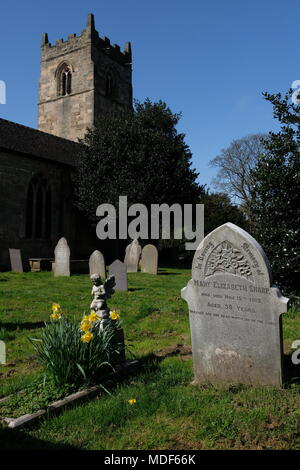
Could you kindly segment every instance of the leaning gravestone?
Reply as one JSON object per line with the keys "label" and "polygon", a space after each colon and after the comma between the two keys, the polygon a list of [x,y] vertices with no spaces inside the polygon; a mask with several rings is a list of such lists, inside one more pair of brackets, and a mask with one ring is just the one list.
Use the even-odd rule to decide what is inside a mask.
{"label": "leaning gravestone", "polygon": [[13,272],[17,272],[21,273],[23,272],[23,268],[21,254],[21,250],[19,249],[9,249],[9,252],[11,264],[11,269]]}
{"label": "leaning gravestone", "polygon": [[158,260],[158,251],[156,247],[154,245],[148,244],[143,247],[141,258],[141,262],[140,264],[142,273],[143,272],[153,274],[157,274]]}
{"label": "leaning gravestone", "polygon": [[124,262],[127,267],[127,272],[137,272],[141,253],[141,247],[137,239],[134,239],[126,248],[125,257]]}
{"label": "leaning gravestone", "polygon": [[99,274],[101,278],[102,279],[106,279],[105,261],[103,255],[100,251],[96,250],[92,253],[92,254],[89,259],[89,267],[90,275],[95,274]]}
{"label": "leaning gravestone", "polygon": [[55,257],[54,276],[70,276],[70,249],[68,245],[67,241],[63,236],[58,242],[55,249]]}
{"label": "leaning gravestone", "polygon": [[117,258],[109,267],[109,277],[114,276],[115,278],[115,285],[114,290],[119,291],[128,291],[127,270],[126,265],[119,260]]}
{"label": "leaning gravestone", "polygon": [[6,364],[6,346],[4,341],[0,341],[0,364]]}
{"label": "leaning gravestone", "polygon": [[188,304],[192,343],[195,383],[212,382],[224,382],[247,383],[278,386],[282,384],[283,371],[281,314],[287,311],[288,299],[282,296],[278,288],[272,286],[270,265],[261,246],[245,231],[231,223],[227,223],[214,230],[201,242],[194,256],[192,268],[192,278],[181,292]]}

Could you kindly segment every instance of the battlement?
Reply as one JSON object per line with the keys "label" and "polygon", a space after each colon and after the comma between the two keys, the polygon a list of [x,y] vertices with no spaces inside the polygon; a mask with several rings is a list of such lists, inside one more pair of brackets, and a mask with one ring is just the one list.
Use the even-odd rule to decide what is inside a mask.
{"label": "battlement", "polygon": [[43,33],[41,46],[42,48],[42,61],[56,57],[61,54],[65,54],[74,50],[91,45],[124,66],[130,66],[132,61],[131,43],[127,42],[123,51],[121,51],[120,45],[115,44],[111,45],[110,39],[104,36],[103,38],[99,37],[99,32],[95,29],[94,14],[88,14],[86,27],[78,37],[76,33],[69,35],[67,40],[61,39],[56,40],[55,44],[50,44],[47,33]]}

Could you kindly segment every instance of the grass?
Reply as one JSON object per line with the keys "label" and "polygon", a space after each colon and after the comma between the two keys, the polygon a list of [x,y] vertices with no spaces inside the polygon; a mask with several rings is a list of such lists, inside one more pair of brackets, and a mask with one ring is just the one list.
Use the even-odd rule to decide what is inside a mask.
{"label": "grass", "polygon": [[[281,389],[231,385],[221,387],[205,386],[197,388],[192,385],[192,365],[187,304],[180,298],[180,289],[185,286],[190,277],[190,271],[181,269],[161,269],[158,276],[141,273],[129,274],[129,292],[116,292],[109,302],[110,307],[120,311],[124,323],[125,337],[131,353],[145,362],[143,373],[110,390],[111,395],[105,394],[95,401],[68,411],[62,415],[46,420],[33,429],[22,431],[2,430],[0,448],[29,449],[195,449],[300,449],[300,388],[296,379],[285,388]],[[52,302],[60,303],[65,315],[75,316],[79,321],[84,313],[89,311],[91,285],[88,276],[73,276],[69,278],[53,278],[51,273],[28,273],[24,274],[0,273],[0,339],[6,340],[8,365],[0,367],[0,397],[22,390],[34,380],[42,381],[42,372],[28,337],[38,337],[44,324],[48,319]],[[292,308],[283,321],[285,354],[290,354],[292,341],[300,338],[300,312]],[[138,403],[131,405],[127,402],[135,397]],[[51,398],[46,393],[45,400]]]}

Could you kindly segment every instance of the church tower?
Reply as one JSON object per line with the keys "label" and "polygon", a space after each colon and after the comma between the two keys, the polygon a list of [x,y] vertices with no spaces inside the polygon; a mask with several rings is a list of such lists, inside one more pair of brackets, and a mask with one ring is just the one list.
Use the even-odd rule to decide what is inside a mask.
{"label": "church tower", "polygon": [[62,39],[57,40],[55,46],[49,43],[47,33],[43,33],[41,56],[41,66],[39,92],[38,117],[38,129],[42,131],[75,141],[79,138],[83,138],[88,127],[92,127],[98,115],[104,112],[132,107],[132,70],[131,65],[132,59],[130,42],[126,43],[125,50],[121,51],[117,44],[112,45],[107,37],[100,38],[94,23],[94,15],[89,13],[86,27],[78,37],[74,34],[70,35],[66,41]]}

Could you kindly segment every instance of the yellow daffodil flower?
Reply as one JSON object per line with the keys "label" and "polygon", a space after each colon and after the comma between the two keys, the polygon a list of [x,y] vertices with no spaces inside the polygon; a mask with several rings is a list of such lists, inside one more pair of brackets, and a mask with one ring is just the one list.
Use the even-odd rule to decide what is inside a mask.
{"label": "yellow daffodil flower", "polygon": [[93,339],[93,335],[92,333],[88,331],[89,332],[87,332],[81,337],[81,341],[85,342],[83,343],[88,343]]}
{"label": "yellow daffodil flower", "polygon": [[92,322],[89,320],[82,320],[82,321],[80,325],[80,330],[84,332],[87,332],[92,326]]}
{"label": "yellow daffodil flower", "polygon": [[61,318],[61,314],[57,312],[54,311],[50,316],[51,319],[56,320],[60,320]]}
{"label": "yellow daffodil flower", "polygon": [[133,399],[129,399],[128,402],[130,405],[136,404],[137,401],[134,397]]}
{"label": "yellow daffodil flower", "polygon": [[90,322],[96,322],[99,318],[97,314],[93,311],[92,311],[89,316],[89,318],[88,316]]}
{"label": "yellow daffodil flower", "polygon": [[53,303],[52,306],[52,311],[55,312],[59,312],[61,308],[59,304],[57,303]]}
{"label": "yellow daffodil flower", "polygon": [[110,313],[110,317],[113,321],[114,320],[120,319],[120,315],[119,313],[115,311],[111,311]]}

